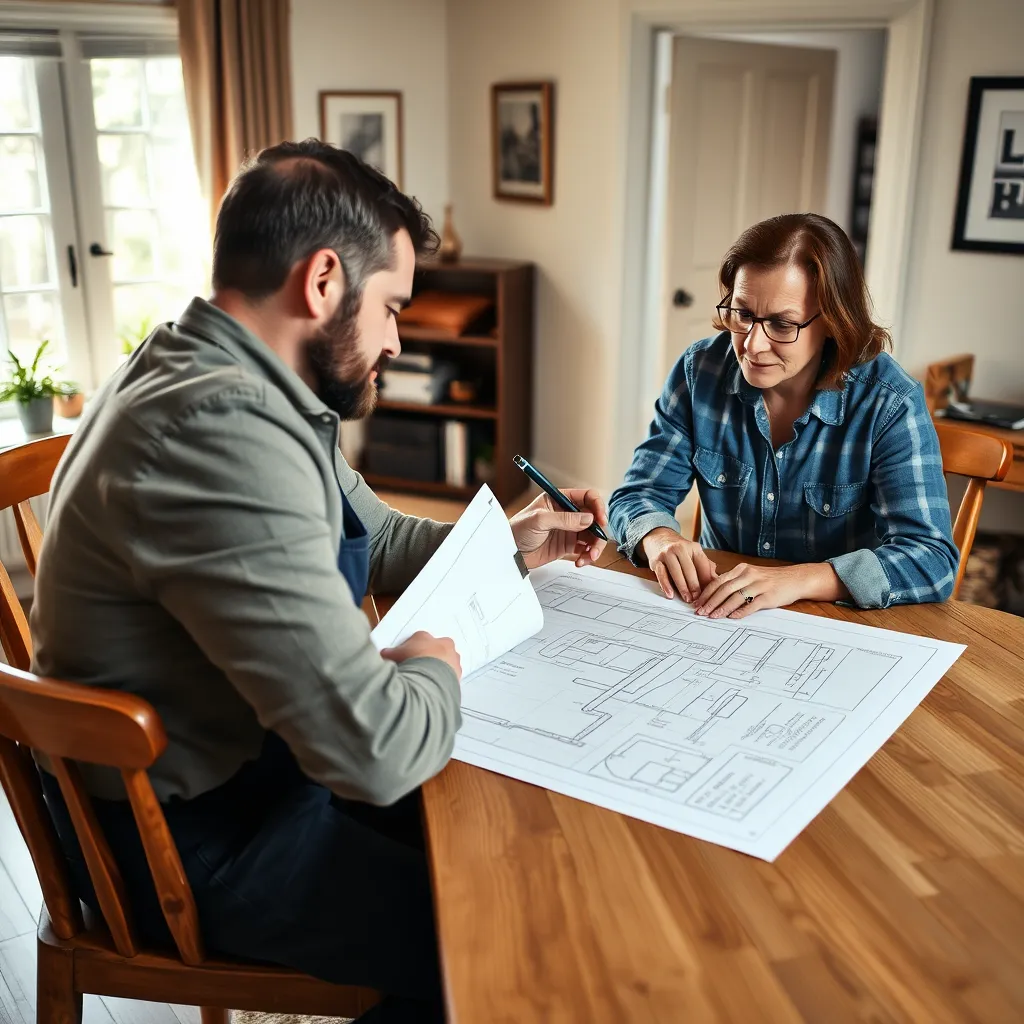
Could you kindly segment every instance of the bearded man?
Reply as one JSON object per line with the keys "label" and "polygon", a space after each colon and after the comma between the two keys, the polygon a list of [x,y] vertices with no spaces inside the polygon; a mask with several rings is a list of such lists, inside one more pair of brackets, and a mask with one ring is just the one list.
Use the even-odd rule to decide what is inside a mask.
{"label": "bearded man", "polygon": [[[284,965],[331,981],[375,987],[387,995],[365,1022],[443,1020],[430,887],[416,804],[418,787],[445,766],[460,724],[460,661],[451,640],[419,633],[396,649],[377,652],[360,605],[366,591],[398,593],[424,566],[451,527],[399,514],[375,496],[338,450],[339,424],[372,411],[379,372],[400,350],[396,317],[411,297],[416,260],[436,248],[437,237],[417,203],[353,155],[312,139],[265,149],[235,178],[218,211],[210,301],[196,298],[177,321],[160,326],[93,399],[55,475],[32,615],[36,673],[141,695],[154,705],[167,731],[169,745],[150,773],[195,896],[206,948],[219,954]],[[86,781],[134,905],[136,926],[147,942],[168,943],[170,938],[117,773],[83,765]],[[568,493],[586,511],[566,514],[541,497],[510,522],[528,566],[573,554],[580,564],[595,561],[604,545],[583,532],[594,522],[607,526],[604,504],[592,490]],[[79,895],[97,911],[96,898],[58,786],[43,768],[44,789]]]}

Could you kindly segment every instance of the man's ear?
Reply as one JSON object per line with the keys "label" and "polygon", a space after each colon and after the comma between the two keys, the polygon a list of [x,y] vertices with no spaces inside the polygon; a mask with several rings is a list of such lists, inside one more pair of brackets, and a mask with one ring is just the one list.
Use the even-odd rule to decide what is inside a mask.
{"label": "man's ear", "polygon": [[317,250],[307,261],[302,281],[303,287],[303,298],[309,317],[318,322],[325,322],[331,319],[340,307],[344,295],[345,287],[344,273],[337,253],[328,248]]}

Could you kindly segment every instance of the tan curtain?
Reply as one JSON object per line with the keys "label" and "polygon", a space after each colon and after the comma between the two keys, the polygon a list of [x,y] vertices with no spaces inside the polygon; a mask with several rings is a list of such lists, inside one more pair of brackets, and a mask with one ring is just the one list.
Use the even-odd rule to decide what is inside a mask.
{"label": "tan curtain", "polygon": [[180,52],[194,148],[202,186],[214,218],[224,192],[245,156],[292,137],[290,46],[290,3],[286,0],[177,0]]}

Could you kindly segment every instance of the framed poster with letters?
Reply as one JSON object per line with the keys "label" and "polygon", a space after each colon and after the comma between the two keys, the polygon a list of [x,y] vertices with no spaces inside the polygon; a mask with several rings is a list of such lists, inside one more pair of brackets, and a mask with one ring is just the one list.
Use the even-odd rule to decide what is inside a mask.
{"label": "framed poster with letters", "polygon": [[975,77],[971,78],[952,249],[1001,253],[1024,254],[1024,76],[1016,77]]}

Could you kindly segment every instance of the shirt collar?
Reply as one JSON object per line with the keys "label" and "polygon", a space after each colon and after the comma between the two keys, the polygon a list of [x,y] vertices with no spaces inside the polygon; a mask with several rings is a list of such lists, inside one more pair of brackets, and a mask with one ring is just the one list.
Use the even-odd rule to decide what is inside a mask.
{"label": "shirt collar", "polygon": [[196,296],[172,327],[181,329],[219,347],[238,362],[276,386],[299,411],[308,416],[323,419],[325,415],[336,416],[296,373],[286,365],[268,345],[227,313],[204,299]]}
{"label": "shirt collar", "polygon": [[[843,379],[840,389],[820,389],[816,391],[808,411],[821,421],[830,425],[838,425],[844,422],[847,390],[849,385],[848,378]],[[730,346],[727,358],[727,364],[723,382],[723,391],[729,395],[737,395],[742,402],[749,405],[755,405],[761,400],[761,389],[755,387],[746,380],[734,352]]]}

